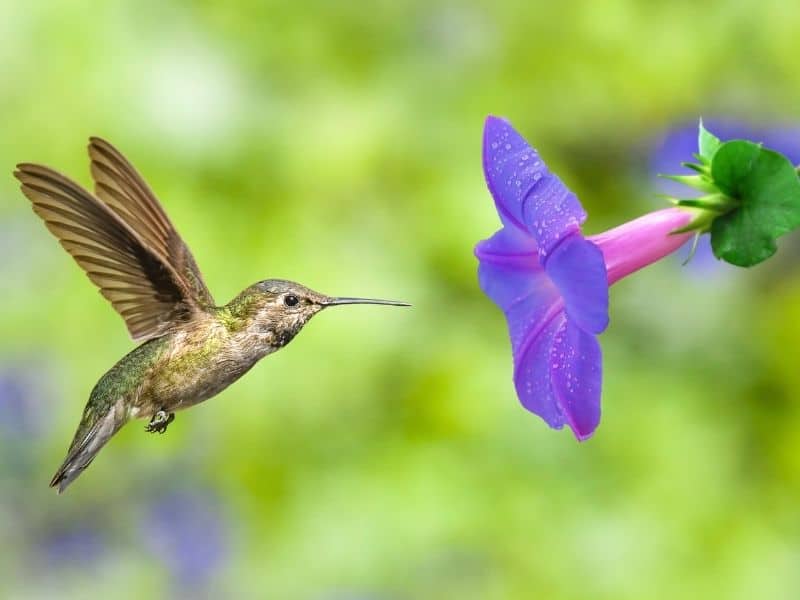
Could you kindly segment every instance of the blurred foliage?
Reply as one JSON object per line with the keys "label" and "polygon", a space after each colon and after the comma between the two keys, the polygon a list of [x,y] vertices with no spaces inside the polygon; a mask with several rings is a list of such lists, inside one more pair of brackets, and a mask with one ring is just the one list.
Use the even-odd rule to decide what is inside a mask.
{"label": "blurred foliage", "polygon": [[[554,432],[517,404],[511,383],[511,358],[502,315],[478,290],[471,247],[499,225],[480,170],[480,129],[488,112],[509,117],[588,208],[590,234],[659,206],[647,167],[647,153],[672,124],[715,114],[763,125],[797,120],[800,10],[791,0],[727,3],[616,1],[371,2],[0,1],[0,165],[0,253],[0,597],[198,597],[349,599],[462,598],[788,598],[800,587],[800,451],[800,349],[800,244],[794,235],[782,240],[777,258],[752,270],[691,270],[669,259],[613,287],[611,328],[600,338],[605,352],[604,417],[594,439],[578,445],[567,431]],[[394,297],[414,302],[413,310],[349,307],[321,314],[287,349],[267,359],[219,397],[179,415],[166,436],[145,435],[139,422],[124,429],[69,491],[59,498],[45,485],[62,458],[91,388],[102,373],[133,347],[121,321],[33,214],[9,173],[18,161],[42,161],[88,184],[87,136],[103,135],[124,151],[148,180],[192,249],[219,303],[265,277],[286,277],[331,294]]]}

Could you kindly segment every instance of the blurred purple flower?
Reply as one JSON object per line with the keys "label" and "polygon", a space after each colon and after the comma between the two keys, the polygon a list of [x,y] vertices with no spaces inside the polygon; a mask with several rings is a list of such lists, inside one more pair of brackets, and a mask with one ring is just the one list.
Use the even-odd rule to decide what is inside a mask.
{"label": "blurred purple flower", "polygon": [[200,489],[187,489],[165,493],[152,504],[148,513],[145,531],[149,545],[162,564],[168,566],[178,587],[198,589],[206,585],[222,562],[226,553],[226,539],[221,507],[212,495]]}
{"label": "blurred purple flower", "polygon": [[31,435],[39,432],[41,424],[41,411],[36,399],[39,389],[34,380],[32,370],[21,367],[14,368],[4,367],[0,369],[0,428],[4,435],[27,438]]}
{"label": "blurred purple flower", "polygon": [[85,523],[71,523],[48,532],[47,536],[39,545],[40,556],[44,558],[49,568],[60,566],[89,565],[96,562],[104,555],[106,544],[99,530]]}
{"label": "blurred purple flower", "polygon": [[[698,150],[698,129],[696,121],[677,126],[669,130],[655,145],[650,158],[650,169],[660,192],[673,197],[684,198],[692,197],[698,194],[680,183],[657,176],[663,174],[695,174],[692,170],[680,164],[684,162],[694,162],[693,156]],[[761,143],[768,148],[784,154],[796,166],[800,161],[800,126],[793,125],[762,127],[734,120],[713,118],[704,120],[705,127],[723,141],[738,139],[746,139]],[[702,236],[697,245],[690,266],[704,275],[708,273],[708,268],[714,265],[714,272],[731,271],[735,268],[717,259],[713,254],[708,236]],[[682,262],[689,256],[679,256]]]}
{"label": "blurred purple flower", "polygon": [[488,117],[484,128],[483,161],[485,176],[503,226],[496,234],[476,245],[481,289],[505,312],[510,333],[514,365],[514,384],[521,403],[556,429],[568,424],[579,441],[591,436],[599,423],[603,357],[596,337],[608,326],[608,287],[616,281],[678,249],[692,234],[669,235],[673,231],[690,223],[691,213],[675,208],[658,211],[591,238],[584,238],[579,227],[587,216],[575,195],[544,165],[538,154],[506,121],[496,117]]}

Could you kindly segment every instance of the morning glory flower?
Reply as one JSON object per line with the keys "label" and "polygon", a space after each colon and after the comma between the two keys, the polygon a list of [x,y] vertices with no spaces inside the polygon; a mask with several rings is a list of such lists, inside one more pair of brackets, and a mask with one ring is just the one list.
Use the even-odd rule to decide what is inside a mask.
{"label": "morning glory flower", "polygon": [[479,282],[482,289],[505,313],[510,334],[514,368],[514,387],[523,406],[541,417],[549,426],[559,429],[566,423],[579,441],[589,438],[599,424],[602,377],[602,356],[597,337],[608,325],[608,289],[611,284],[677,250],[693,233],[672,233],[691,225],[696,214],[692,209],[675,207],[657,211],[595,236],[585,237],[580,229],[587,216],[576,196],[547,168],[536,151],[505,120],[490,116],[485,123],[483,147],[483,170],[503,227],[474,248],[479,262]]}

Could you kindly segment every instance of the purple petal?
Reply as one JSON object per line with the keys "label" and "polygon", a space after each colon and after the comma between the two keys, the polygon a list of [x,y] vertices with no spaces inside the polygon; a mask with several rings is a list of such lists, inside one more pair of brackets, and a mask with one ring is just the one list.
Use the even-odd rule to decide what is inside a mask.
{"label": "purple petal", "polygon": [[508,324],[514,359],[514,381],[518,396],[524,407],[543,418],[552,428],[563,427],[564,420],[550,385],[549,359],[554,335],[564,318],[562,309],[563,303],[557,290],[539,264],[535,242],[515,228],[505,227],[477,245],[475,252],[480,261],[478,275],[481,288],[504,312]]}
{"label": "purple petal", "polygon": [[480,261],[478,275],[480,287],[503,311],[507,318],[514,356],[518,355],[521,346],[537,328],[541,328],[543,319],[554,311],[559,310],[563,304],[557,289],[540,266],[535,251],[535,245],[531,246],[514,229],[504,228],[496,233],[493,237],[480,243],[476,248],[476,254]]}
{"label": "purple petal", "polygon": [[557,177],[549,171],[537,153],[513,128],[508,122],[497,117],[489,116],[486,121],[484,132],[483,163],[487,184],[494,198],[498,212],[504,224],[528,231],[538,242],[540,257],[544,258],[561,238],[580,227],[587,216],[577,198]]}
{"label": "purple petal", "polygon": [[523,205],[524,195],[532,182],[540,179],[549,172],[538,154],[505,120],[497,117],[490,116],[485,120],[483,147],[483,166],[487,185],[494,199],[499,214],[504,225],[527,231],[523,216]]}
{"label": "purple petal", "polygon": [[507,320],[513,353],[515,360],[526,341],[540,329],[548,316],[552,317],[552,313],[560,311],[562,304],[556,290],[543,272],[530,272],[491,263],[482,263],[479,268],[479,279],[482,290],[504,311]]}
{"label": "purple petal", "polygon": [[564,299],[567,315],[577,326],[589,333],[598,334],[605,330],[609,323],[608,310],[609,298],[606,268],[602,252],[596,245],[576,233],[564,239],[551,253],[545,266],[548,275],[558,289]]}
{"label": "purple petal", "polygon": [[538,181],[531,187],[525,201],[523,210],[525,222],[538,244],[540,259],[545,262],[549,254],[553,249],[564,237],[580,231],[580,226],[586,219],[586,214],[577,198],[563,183],[557,176],[550,174]]}
{"label": "purple petal", "polygon": [[591,436],[599,423],[600,417],[600,399],[602,380],[602,359],[601,350],[595,336],[586,332],[568,319],[562,323],[555,336],[550,357],[551,379],[553,391],[557,402],[576,437],[580,440],[584,440]]}
{"label": "purple petal", "polygon": [[527,234],[514,227],[505,227],[498,231],[489,239],[480,241],[475,248],[475,254],[481,263],[485,261],[541,270],[537,253],[538,249],[535,240]]}
{"label": "purple petal", "polygon": [[560,429],[565,422],[565,418],[551,384],[551,359],[555,337],[566,321],[563,311],[552,316],[527,340],[515,358],[514,381],[518,397],[525,408],[541,417],[552,428]]}

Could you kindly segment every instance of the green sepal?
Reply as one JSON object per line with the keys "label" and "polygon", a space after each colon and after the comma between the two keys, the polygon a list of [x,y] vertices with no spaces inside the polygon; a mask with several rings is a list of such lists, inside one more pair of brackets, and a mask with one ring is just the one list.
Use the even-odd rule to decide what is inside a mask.
{"label": "green sepal", "polygon": [[710,169],[709,165],[705,165],[687,162],[682,162],[681,166],[691,169],[702,175],[706,175],[710,177]]}
{"label": "green sepal", "polygon": [[706,130],[701,119],[700,118],[698,133],[698,158],[704,163],[709,164],[712,162],[714,155],[721,145],[721,141],[707,130]]}
{"label": "green sepal", "polygon": [[682,206],[701,209],[713,212],[719,215],[727,213],[738,205],[736,200],[721,193],[717,190],[716,192],[697,198],[685,199],[679,200],[677,205]]}
{"label": "green sepal", "polygon": [[714,219],[719,216],[718,212],[704,208],[697,207],[692,205],[692,200],[680,200],[677,204],[683,208],[691,211],[693,215],[692,218],[688,224],[671,232],[673,234],[679,234],[691,232],[696,232],[698,235],[709,232]]}
{"label": "green sepal", "polygon": [[705,193],[714,193],[720,191],[709,178],[702,175],[661,175],[661,177],[683,184]]}

